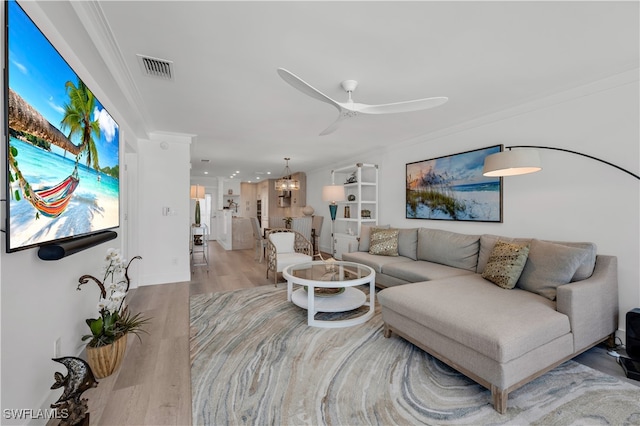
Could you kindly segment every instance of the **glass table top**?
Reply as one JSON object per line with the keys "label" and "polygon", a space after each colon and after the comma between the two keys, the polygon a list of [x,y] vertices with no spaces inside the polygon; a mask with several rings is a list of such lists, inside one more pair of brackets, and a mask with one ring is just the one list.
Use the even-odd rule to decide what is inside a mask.
{"label": "glass table top", "polygon": [[320,282],[340,281],[341,282],[367,277],[372,274],[372,269],[367,266],[352,262],[340,261],[327,262],[321,261],[310,262],[293,265],[288,268],[289,273],[299,279]]}

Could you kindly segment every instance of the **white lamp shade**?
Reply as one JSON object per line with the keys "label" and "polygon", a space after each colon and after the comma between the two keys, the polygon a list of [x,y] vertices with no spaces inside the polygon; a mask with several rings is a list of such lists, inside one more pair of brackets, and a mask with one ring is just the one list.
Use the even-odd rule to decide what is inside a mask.
{"label": "white lamp shade", "polygon": [[542,170],[540,162],[540,158],[537,150],[529,149],[517,149],[515,150],[510,150],[490,155],[485,158],[483,170],[483,175],[489,177],[513,176],[518,175],[536,172]]}
{"label": "white lamp shade", "polygon": [[190,198],[193,199],[203,199],[205,196],[205,190],[204,186],[196,185],[192,185],[190,188]]}
{"label": "white lamp shade", "polygon": [[330,185],[323,187],[322,195],[323,201],[328,201],[332,202],[343,201],[346,199],[344,188],[342,185]]}

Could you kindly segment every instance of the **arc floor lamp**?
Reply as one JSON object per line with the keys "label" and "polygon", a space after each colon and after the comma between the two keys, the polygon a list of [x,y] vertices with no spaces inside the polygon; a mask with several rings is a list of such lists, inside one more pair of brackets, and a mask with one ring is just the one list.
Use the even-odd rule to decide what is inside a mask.
{"label": "arc floor lamp", "polygon": [[[545,149],[565,152],[589,158],[594,160],[611,166],[640,180],[640,176],[632,172],[612,163],[590,155],[566,149],[546,146],[526,145],[517,145],[505,147],[509,151],[504,151],[490,155],[485,158],[483,170],[483,175],[491,177],[512,176],[536,172],[542,170],[538,149]],[[513,150],[512,148],[526,148]]]}

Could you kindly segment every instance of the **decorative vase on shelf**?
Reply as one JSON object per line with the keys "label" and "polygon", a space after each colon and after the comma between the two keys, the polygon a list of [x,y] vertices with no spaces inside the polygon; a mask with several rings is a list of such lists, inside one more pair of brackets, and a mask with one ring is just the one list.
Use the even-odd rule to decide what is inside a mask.
{"label": "decorative vase on shelf", "polygon": [[87,355],[87,361],[95,377],[99,379],[109,376],[118,369],[122,362],[126,350],[128,334],[125,334],[110,344],[104,346],[94,347],[87,345],[86,349]]}
{"label": "decorative vase on shelf", "polygon": [[309,216],[313,215],[314,211],[314,209],[312,206],[308,205],[306,205],[306,206],[302,208],[302,212],[305,216]]}

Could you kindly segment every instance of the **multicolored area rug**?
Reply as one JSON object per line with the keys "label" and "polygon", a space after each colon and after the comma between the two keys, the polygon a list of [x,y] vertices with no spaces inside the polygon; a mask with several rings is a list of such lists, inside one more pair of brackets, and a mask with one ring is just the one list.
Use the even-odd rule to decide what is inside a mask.
{"label": "multicolored area rug", "polygon": [[281,286],[277,290],[272,286],[193,296],[190,301],[193,423],[198,425],[253,424],[302,425],[483,424],[640,424],[640,388],[572,361],[567,362],[510,394],[507,413],[501,416],[493,408],[489,391],[397,336],[388,339],[383,337],[380,311],[366,324],[340,329],[322,329],[306,326],[306,311],[286,301],[286,290]]}

